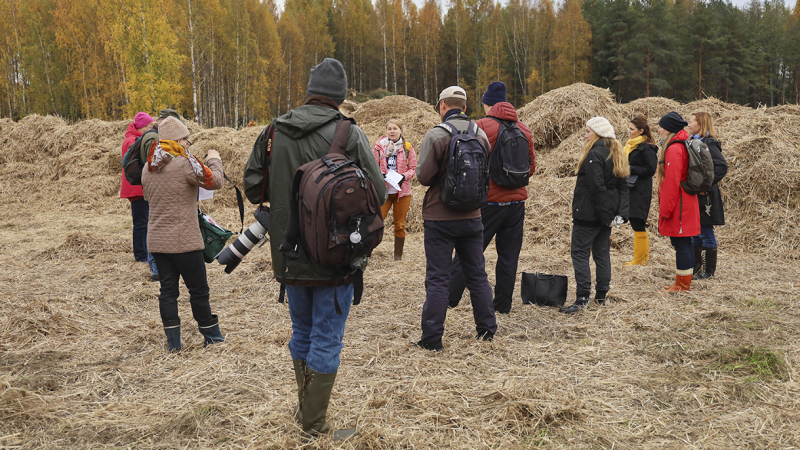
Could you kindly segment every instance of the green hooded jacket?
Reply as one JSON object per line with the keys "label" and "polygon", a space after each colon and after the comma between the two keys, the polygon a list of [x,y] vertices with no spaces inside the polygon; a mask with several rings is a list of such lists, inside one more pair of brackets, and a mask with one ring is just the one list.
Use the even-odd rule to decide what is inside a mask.
{"label": "green hooded jacket", "polygon": [[[336,123],[346,116],[330,108],[314,105],[303,105],[274,120],[275,129],[270,167],[269,199],[270,203],[270,228],[269,233],[273,273],[278,280],[282,277],[283,255],[279,250],[286,227],[289,222],[292,180],[295,172],[301,166],[327,154],[334,135]],[[368,174],[374,185],[382,205],[387,200],[385,183],[366,136],[359,127],[352,125],[346,149],[346,155]],[[333,267],[317,265],[302,252],[297,260],[288,260],[287,280],[297,282],[292,284],[314,285],[318,282],[338,279],[346,276]],[[259,191],[263,171],[263,155],[251,154],[244,171],[244,190]]]}

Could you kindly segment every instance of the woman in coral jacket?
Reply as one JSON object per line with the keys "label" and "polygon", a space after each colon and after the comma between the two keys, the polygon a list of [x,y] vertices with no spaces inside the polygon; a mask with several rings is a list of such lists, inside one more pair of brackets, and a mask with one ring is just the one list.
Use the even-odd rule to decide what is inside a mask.
{"label": "woman in coral jacket", "polygon": [[395,242],[394,247],[394,262],[402,259],[404,243],[406,232],[406,218],[411,200],[411,180],[414,176],[417,163],[417,159],[413,146],[402,137],[403,123],[397,119],[390,119],[387,124],[386,134],[377,141],[373,149],[373,155],[378,163],[381,171],[385,176],[389,170],[393,170],[402,176],[399,185],[399,190],[386,181],[388,197],[382,208],[382,215],[384,219],[393,205]]}
{"label": "woman in coral jacket", "polygon": [[664,236],[669,236],[676,253],[676,278],[673,285],[664,287],[660,292],[670,292],[689,291],[693,274],[694,258],[691,238],[700,233],[700,222],[697,196],[687,194],[679,184],[687,179],[688,163],[688,155],[684,142],[689,138],[689,134],[683,128],[689,124],[676,112],[671,112],[660,119],[658,131],[663,139],[659,157],[659,164],[657,173],[659,198],[659,233]]}

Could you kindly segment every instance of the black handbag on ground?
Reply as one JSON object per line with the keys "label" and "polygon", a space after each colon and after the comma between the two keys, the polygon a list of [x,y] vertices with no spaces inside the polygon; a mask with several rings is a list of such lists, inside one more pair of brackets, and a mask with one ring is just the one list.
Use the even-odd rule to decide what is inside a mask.
{"label": "black handbag on ground", "polygon": [[568,282],[568,276],[539,273],[527,273],[523,272],[521,280],[521,293],[523,304],[529,304],[533,303],[542,306],[562,307],[566,301]]}

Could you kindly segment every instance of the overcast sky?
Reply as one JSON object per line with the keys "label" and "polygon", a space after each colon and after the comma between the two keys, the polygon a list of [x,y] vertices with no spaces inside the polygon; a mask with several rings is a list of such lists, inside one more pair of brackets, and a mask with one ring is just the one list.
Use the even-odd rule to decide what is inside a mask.
{"label": "overcast sky", "polygon": [[[749,0],[731,0],[733,4],[737,6],[741,6],[745,5],[751,1]],[[795,0],[784,0],[787,6],[791,9],[795,6]],[[285,0],[276,0],[279,10],[283,11],[283,7]],[[413,0],[415,4],[417,4],[420,8],[425,2],[425,0]],[[447,4],[450,2],[447,0],[437,0],[441,6],[441,4]],[[500,0],[502,4],[507,4],[507,0]],[[559,0],[555,1],[559,4]]]}

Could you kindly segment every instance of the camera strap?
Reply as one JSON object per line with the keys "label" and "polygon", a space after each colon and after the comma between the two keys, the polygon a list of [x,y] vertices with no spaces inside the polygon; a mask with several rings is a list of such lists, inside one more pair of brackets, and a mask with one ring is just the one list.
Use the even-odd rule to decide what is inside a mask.
{"label": "camera strap", "polygon": [[263,206],[264,200],[265,202],[267,188],[269,184],[269,168],[271,164],[271,155],[275,130],[274,124],[270,124],[267,129],[267,140],[265,145],[264,158],[264,172],[262,188],[260,200],[260,206]]}
{"label": "camera strap", "polygon": [[243,224],[244,210],[243,197],[241,192],[239,188],[231,181],[227,175],[223,171],[223,176],[225,180],[232,185],[235,190],[237,199],[237,204],[240,215],[240,221],[241,225],[239,234],[242,234],[243,230]]}

